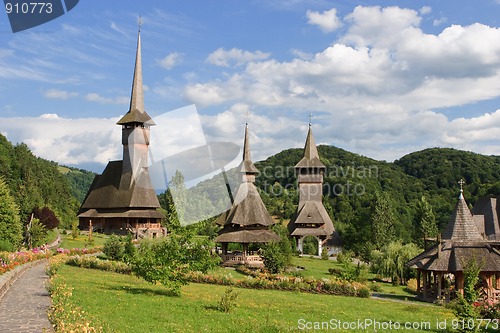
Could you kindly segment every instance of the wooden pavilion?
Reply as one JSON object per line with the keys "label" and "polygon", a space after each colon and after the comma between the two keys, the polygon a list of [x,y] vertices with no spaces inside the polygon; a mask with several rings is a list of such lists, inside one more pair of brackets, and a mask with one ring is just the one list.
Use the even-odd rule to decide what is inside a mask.
{"label": "wooden pavilion", "polygon": [[166,229],[162,227],[161,222],[165,217],[162,213],[157,210],[160,206],[157,196],[152,186],[148,170],[148,148],[150,141],[150,126],[156,125],[144,109],[141,55],[141,40],[139,31],[131,98],[130,109],[117,123],[122,129],[123,160],[109,162],[102,174],[96,176],[79,211],[79,229],[92,229],[107,233],[123,234],[130,232],[137,238],[149,238],[162,237],[166,235]]}
{"label": "wooden pavilion", "polygon": [[[270,228],[274,223],[265,206],[254,183],[255,178],[259,171],[252,162],[250,156],[248,129],[246,124],[243,153],[243,160],[239,167],[242,182],[239,187],[233,202],[231,208],[220,216],[216,222],[223,227],[214,241],[222,244],[222,255],[223,265],[227,266],[244,265],[254,267],[262,267],[263,263],[262,259],[258,253],[253,253],[249,251],[249,245],[253,243],[260,244],[280,240],[280,237],[273,231]],[[228,243],[237,243],[242,244],[243,252],[228,252]]]}
{"label": "wooden pavilion", "polygon": [[296,212],[292,217],[288,227],[289,233],[296,241],[297,250],[301,253],[303,252],[303,242],[306,237],[311,236],[315,237],[318,242],[318,255],[321,255],[323,247],[328,248],[329,253],[338,252],[341,246],[340,238],[322,202],[323,192],[323,178],[326,168],[324,164],[320,161],[319,155],[312,132],[311,124],[310,123],[304,150],[303,158],[295,165],[295,170],[298,178],[299,196],[299,204]]}
{"label": "wooden pavilion", "polygon": [[449,222],[442,234],[438,239],[437,244],[417,256],[408,262],[408,266],[417,269],[417,297],[428,302],[442,301],[446,302],[455,297],[457,293],[463,294],[464,286],[464,270],[471,261],[475,261],[480,267],[480,277],[482,284],[482,297],[495,302],[500,301],[500,251],[495,247],[499,244],[485,239],[478,229],[465,200],[461,189],[458,201],[452,214]]}

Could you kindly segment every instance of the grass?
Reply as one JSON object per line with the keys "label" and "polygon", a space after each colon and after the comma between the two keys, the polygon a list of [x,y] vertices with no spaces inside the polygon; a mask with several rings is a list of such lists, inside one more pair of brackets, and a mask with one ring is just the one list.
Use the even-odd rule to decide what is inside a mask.
{"label": "grass", "polygon": [[[236,289],[239,294],[238,305],[232,313],[223,313],[214,309],[227,287],[214,285],[191,284],[182,288],[182,295],[178,297],[170,296],[167,290],[161,285],[152,285],[132,276],[66,266],[60,269],[55,283],[63,282],[73,289],[73,301],[115,332],[298,332],[298,323],[300,319],[310,322],[322,322],[334,319],[349,322],[368,319],[374,319],[380,322],[397,321],[401,323],[408,322],[429,322],[433,331],[438,332],[435,321],[447,319],[450,323],[452,316],[449,310],[441,307],[399,303],[381,300],[264,290]],[[349,329],[348,332],[364,332],[365,330]],[[377,332],[390,332],[382,329]],[[411,332],[424,332],[417,329]],[[343,333],[348,331],[336,330]]]}
{"label": "grass", "polygon": [[[80,234],[75,240],[70,233],[68,236],[64,230],[61,234],[62,242],[60,246],[62,248],[68,249],[77,248],[84,248],[88,240],[88,234]],[[92,248],[98,246],[102,246],[109,237],[110,236],[102,234],[95,232],[92,235],[94,241],[94,245],[88,245],[87,248]]]}
{"label": "grass", "polygon": [[300,275],[307,277],[314,277],[318,279],[325,278],[331,278],[332,276],[328,271],[329,268],[334,268],[341,269],[341,267],[336,261],[328,260],[324,260],[316,258],[312,258],[305,256],[301,257],[293,257],[292,264],[296,266],[304,267],[305,269],[300,271]]}

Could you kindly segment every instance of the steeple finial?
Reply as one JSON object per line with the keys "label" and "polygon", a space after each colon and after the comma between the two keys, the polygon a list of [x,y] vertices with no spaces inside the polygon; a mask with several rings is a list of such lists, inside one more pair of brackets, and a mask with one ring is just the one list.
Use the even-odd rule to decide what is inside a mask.
{"label": "steeple finial", "polygon": [[140,35],[141,29],[141,27],[143,23],[142,17],[143,16],[139,15],[138,22],[138,31]]}
{"label": "steeple finial", "polygon": [[313,115],[311,111],[309,114],[309,127],[313,126],[312,125],[312,119]]}
{"label": "steeple finial", "polygon": [[458,182],[458,183],[460,186],[460,192],[459,199],[463,199],[463,186],[465,183],[466,182],[462,179],[461,178]]}
{"label": "steeple finial", "polygon": [[135,110],[142,112],[144,112],[144,96],[143,91],[142,70],[141,47],[141,37],[140,35],[142,23],[142,19],[143,18],[139,17],[138,24],[139,24],[138,33],[138,37],[136,55],[134,74],[132,88],[130,107],[130,111],[132,112]]}

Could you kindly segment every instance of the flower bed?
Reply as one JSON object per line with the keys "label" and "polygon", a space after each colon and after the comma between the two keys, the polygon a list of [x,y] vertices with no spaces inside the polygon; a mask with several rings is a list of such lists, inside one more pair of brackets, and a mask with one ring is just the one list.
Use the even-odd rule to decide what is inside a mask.
{"label": "flower bed", "polygon": [[257,276],[248,276],[243,279],[235,279],[229,275],[222,276],[218,276],[196,272],[191,272],[188,275],[190,282],[227,285],[245,288],[295,291],[326,294],[348,296],[369,297],[369,289],[363,284],[334,279],[320,279],[296,277],[276,274],[261,273]]}
{"label": "flower bed", "polygon": [[93,256],[81,256],[78,255],[69,257],[66,261],[66,264],[77,267],[97,269],[101,270],[114,272],[124,274],[132,274],[131,268],[128,264],[118,261],[106,260],[102,260],[97,258]]}
{"label": "flower bed", "polygon": [[62,282],[57,282],[57,272],[61,265],[67,262],[68,258],[67,254],[53,256],[49,262],[49,267],[48,271],[50,276],[49,285],[49,291],[51,295],[52,305],[48,312],[49,319],[53,325],[55,332],[60,333],[84,332],[93,333],[98,333],[106,331],[95,318],[85,313],[82,308],[73,302],[72,297],[72,289]]}
{"label": "flower bed", "polygon": [[92,254],[102,252],[102,247],[95,247],[90,249],[84,248],[74,248],[70,249],[58,248],[57,247],[56,252],[60,254],[77,255]]}
{"label": "flower bed", "polygon": [[52,255],[52,251],[48,250],[40,249],[36,248],[30,251],[10,252],[0,252],[0,275],[12,270],[18,266],[34,261],[48,258]]}

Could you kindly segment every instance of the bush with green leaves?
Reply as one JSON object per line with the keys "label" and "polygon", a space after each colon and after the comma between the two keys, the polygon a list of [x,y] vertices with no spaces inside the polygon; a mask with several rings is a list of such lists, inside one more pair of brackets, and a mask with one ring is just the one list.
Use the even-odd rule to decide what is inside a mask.
{"label": "bush with green leaves", "polygon": [[45,243],[45,239],[47,234],[47,230],[45,227],[38,218],[33,218],[33,219],[29,225],[29,229],[27,231],[28,248],[34,248],[42,245]]}
{"label": "bush with green leaves", "polygon": [[283,225],[279,224],[272,227],[272,229],[280,236],[280,241],[273,241],[266,244],[261,248],[261,256],[265,265],[266,269],[273,273],[277,273],[281,272],[286,268],[291,265],[293,252],[292,248],[292,244],[288,236],[288,231]]}
{"label": "bush with green leaves", "polygon": [[194,238],[192,234],[182,229],[175,233],[168,236],[170,237],[142,241],[130,263],[135,274],[140,277],[151,283],[155,283],[159,282],[168,288],[175,295],[180,295],[181,286],[188,284],[189,280],[186,273],[195,271],[206,272],[211,269],[216,267],[220,261],[220,257],[211,251],[213,244],[208,239]]}
{"label": "bush with green leaves", "polygon": [[479,308],[474,304],[478,301],[479,293],[477,287],[479,280],[479,275],[481,268],[476,260],[473,259],[468,261],[463,271],[464,281],[464,290],[463,295],[459,293],[457,299],[453,302],[450,305],[459,322],[467,323],[464,326],[459,328],[459,332],[473,332],[478,327],[467,325],[470,322],[475,322],[480,316]]}
{"label": "bush with green leaves", "polygon": [[237,301],[239,294],[232,286],[231,286],[226,289],[219,302],[217,307],[219,311],[227,313],[232,311],[237,305]]}
{"label": "bush with green leaves", "polygon": [[113,260],[122,260],[124,256],[125,252],[125,248],[124,244],[119,236],[115,235],[111,235],[106,241],[104,244],[103,251],[105,255],[109,258]]}

